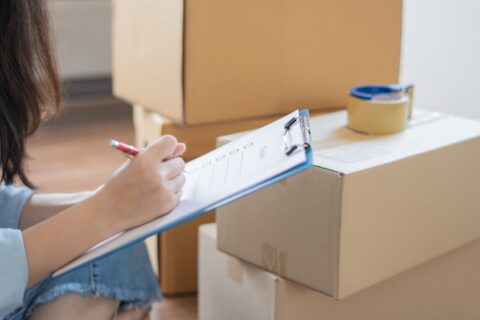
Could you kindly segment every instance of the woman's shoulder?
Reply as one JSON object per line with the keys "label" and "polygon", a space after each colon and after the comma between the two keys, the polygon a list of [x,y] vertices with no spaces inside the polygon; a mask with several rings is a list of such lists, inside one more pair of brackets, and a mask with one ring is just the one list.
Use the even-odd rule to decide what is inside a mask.
{"label": "woman's shoulder", "polygon": [[24,202],[30,197],[33,192],[31,189],[23,186],[17,187],[19,186],[12,185],[0,184],[0,205],[4,208],[5,204],[15,202]]}
{"label": "woman's shoulder", "polygon": [[18,228],[19,219],[23,208],[26,202],[34,192],[31,189],[26,187],[19,187],[11,185],[0,184],[0,228]]}

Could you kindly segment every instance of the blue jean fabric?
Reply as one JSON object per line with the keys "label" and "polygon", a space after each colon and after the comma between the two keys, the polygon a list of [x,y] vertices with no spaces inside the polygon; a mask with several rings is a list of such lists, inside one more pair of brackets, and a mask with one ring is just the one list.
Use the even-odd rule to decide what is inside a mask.
{"label": "blue jean fabric", "polygon": [[57,278],[53,279],[47,279],[25,292],[23,305],[5,317],[4,320],[14,320],[27,319],[40,304],[47,303],[66,293],[75,293],[85,296],[93,296],[114,299],[120,301],[120,311],[134,308],[147,307],[153,302],[161,300],[161,295],[157,279],[152,269],[144,243],[140,243],[122,250]]}

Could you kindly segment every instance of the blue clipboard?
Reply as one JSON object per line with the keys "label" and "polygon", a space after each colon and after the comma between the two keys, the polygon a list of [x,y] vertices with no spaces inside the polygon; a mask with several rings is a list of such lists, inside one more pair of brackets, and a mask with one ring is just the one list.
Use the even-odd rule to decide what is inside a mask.
{"label": "blue clipboard", "polygon": [[[265,180],[238,191],[208,205],[192,213],[173,220],[159,228],[150,231],[143,234],[132,241],[108,251],[89,260],[84,258],[85,261],[81,261],[82,257],[78,259],[80,262],[75,261],[55,272],[51,277],[56,278],[70,273],[87,264],[115,253],[127,247],[138,243],[151,236],[161,233],[200,216],[210,211],[261,189],[309,168],[313,162],[313,153],[311,149],[311,139],[309,121],[309,113],[307,109],[298,110],[298,116],[289,117],[287,121],[283,125],[284,151],[287,156],[302,149],[305,151],[305,161],[297,165],[275,175]],[[300,128],[303,138],[301,142],[291,143],[287,138],[288,132],[295,126]]]}

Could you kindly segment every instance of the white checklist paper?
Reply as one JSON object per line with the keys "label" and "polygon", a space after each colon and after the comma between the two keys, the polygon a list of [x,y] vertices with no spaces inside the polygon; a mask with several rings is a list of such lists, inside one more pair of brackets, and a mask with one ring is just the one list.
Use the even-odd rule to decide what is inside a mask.
{"label": "white checklist paper", "polygon": [[284,138],[284,125],[291,119],[300,115],[298,110],[264,127],[263,127],[194,160],[187,163],[185,171],[186,181],[183,191],[183,195],[177,207],[168,214],[145,224],[117,235],[93,247],[81,257],[57,271],[53,276],[58,276],[94,260],[155,234],[169,229],[249,193],[276,181],[281,177],[285,177],[309,166],[311,162],[304,148],[299,148],[289,156],[285,154],[285,144],[303,144],[304,136],[300,125],[294,125],[287,132],[287,139]]}

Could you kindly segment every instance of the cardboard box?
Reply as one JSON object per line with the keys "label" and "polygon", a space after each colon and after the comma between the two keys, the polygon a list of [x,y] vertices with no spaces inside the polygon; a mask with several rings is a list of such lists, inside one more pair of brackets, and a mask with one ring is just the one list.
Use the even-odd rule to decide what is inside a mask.
{"label": "cardboard box", "polygon": [[199,320],[243,320],[247,319],[264,320],[289,320],[293,319],[310,320],[441,320],[475,320],[480,318],[480,241],[475,242],[390,279],[342,301],[337,300],[282,278],[216,250],[216,235],[215,224],[200,227],[200,274],[199,297]]}
{"label": "cardboard box", "polygon": [[[314,159],[313,168],[218,209],[219,249],[294,281],[339,299],[343,298],[472,241],[480,237],[480,122],[438,113],[417,111],[407,130],[391,135],[366,135],[354,132],[345,127],[348,118],[345,111],[311,118]],[[231,136],[220,139],[226,142],[236,137]]]}
{"label": "cardboard box", "polygon": [[366,83],[393,83],[398,82],[401,38],[402,0],[366,0],[362,1],[342,0],[284,0],[245,0],[236,2],[219,0],[136,0],[113,0],[113,89],[116,96],[152,109],[171,119],[176,123],[201,124],[285,114],[301,106],[316,109],[345,106],[350,86]]}
{"label": "cardboard box", "polygon": [[200,225],[215,221],[215,216],[213,212],[197,218],[160,234],[158,239],[159,253],[159,276],[161,289],[164,295],[174,295],[197,292],[198,274],[197,268],[198,258],[198,229]]}

